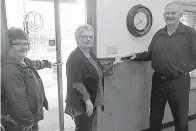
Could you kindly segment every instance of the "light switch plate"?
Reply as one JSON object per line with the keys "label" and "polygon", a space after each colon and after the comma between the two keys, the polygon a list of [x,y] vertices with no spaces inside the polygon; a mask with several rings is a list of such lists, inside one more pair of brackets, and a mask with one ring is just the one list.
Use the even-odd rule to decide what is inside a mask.
{"label": "light switch plate", "polygon": [[112,46],[107,46],[106,49],[108,55],[117,54],[118,54],[118,45],[110,45]]}

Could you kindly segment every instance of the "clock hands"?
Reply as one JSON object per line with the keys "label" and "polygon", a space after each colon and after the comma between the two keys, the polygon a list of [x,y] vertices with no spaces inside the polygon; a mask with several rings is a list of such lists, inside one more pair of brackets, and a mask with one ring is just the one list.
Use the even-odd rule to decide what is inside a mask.
{"label": "clock hands", "polygon": [[140,21],[136,24],[134,25],[137,26],[140,22]]}
{"label": "clock hands", "polygon": [[134,26],[137,26],[140,22],[143,26],[144,25],[142,21],[143,20],[139,20],[139,22]]}
{"label": "clock hands", "polygon": [[140,20],[142,24],[143,26],[144,24],[142,20]]}

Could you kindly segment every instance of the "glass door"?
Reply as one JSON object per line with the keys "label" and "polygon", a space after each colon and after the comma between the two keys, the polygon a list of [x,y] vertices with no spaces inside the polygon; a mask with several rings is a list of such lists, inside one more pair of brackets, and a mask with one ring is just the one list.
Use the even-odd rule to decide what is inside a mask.
{"label": "glass door", "polygon": [[[66,62],[70,53],[77,47],[74,34],[75,30],[78,26],[78,25],[86,23],[86,7],[85,0],[70,0],[73,2],[71,3],[66,3],[64,2],[60,3],[60,13],[61,31],[61,42],[62,56],[63,66],[62,70],[63,86],[63,100],[65,100],[67,87],[66,70]],[[64,115],[64,125],[65,131],[73,131],[75,130],[75,126],[74,122],[69,115],[65,114]],[[64,103],[64,107],[65,109],[65,105]]]}
{"label": "glass door", "polygon": [[[63,100],[63,111],[65,107],[64,101],[66,96],[66,85],[67,87],[66,78],[66,62],[69,55],[76,47],[76,42],[74,36],[74,32],[78,25],[81,24],[86,23],[86,7],[85,0],[72,0],[71,3],[67,0],[60,0],[60,28],[61,36],[60,40],[61,46],[61,51],[57,50],[57,46],[55,32],[55,16],[54,1],[52,0],[6,0],[6,6],[7,20],[8,28],[13,27],[18,27],[23,29],[29,33],[31,43],[27,58],[28,57],[33,60],[42,60],[46,59],[52,62],[57,62],[57,51],[62,52],[62,61],[63,63],[61,72],[62,76],[60,76],[62,80]],[[60,97],[58,93],[58,79],[57,67],[53,67],[52,69],[43,69],[38,71],[43,81],[45,89],[46,96],[48,100],[49,104],[49,111],[44,110],[44,120],[39,122],[39,127],[40,131],[59,131],[60,127],[59,116],[59,105],[58,101]],[[75,130],[75,126],[73,121],[69,115],[63,114],[64,120],[64,127],[65,131],[71,131]]]}

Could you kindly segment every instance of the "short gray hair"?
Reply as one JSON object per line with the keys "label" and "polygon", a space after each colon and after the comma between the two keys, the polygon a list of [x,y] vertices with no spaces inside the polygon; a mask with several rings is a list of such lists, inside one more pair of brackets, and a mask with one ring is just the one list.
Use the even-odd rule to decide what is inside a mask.
{"label": "short gray hair", "polygon": [[177,4],[179,3],[173,2],[168,3],[165,7],[165,8],[171,5],[175,5],[180,9],[180,13],[182,13],[182,10],[181,5]]}
{"label": "short gray hair", "polygon": [[88,24],[81,24],[83,25],[79,25],[77,29],[75,31],[75,39],[77,40],[83,31],[91,31],[94,35],[94,31],[92,26]]}

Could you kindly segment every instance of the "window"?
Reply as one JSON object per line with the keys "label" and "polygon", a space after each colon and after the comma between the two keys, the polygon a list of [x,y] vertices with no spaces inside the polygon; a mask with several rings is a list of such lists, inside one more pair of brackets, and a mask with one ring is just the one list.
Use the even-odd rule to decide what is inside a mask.
{"label": "window", "polygon": [[195,11],[191,11],[185,10],[187,11],[183,11],[183,14],[181,20],[182,23],[191,27],[195,29],[196,29],[196,9]]}

